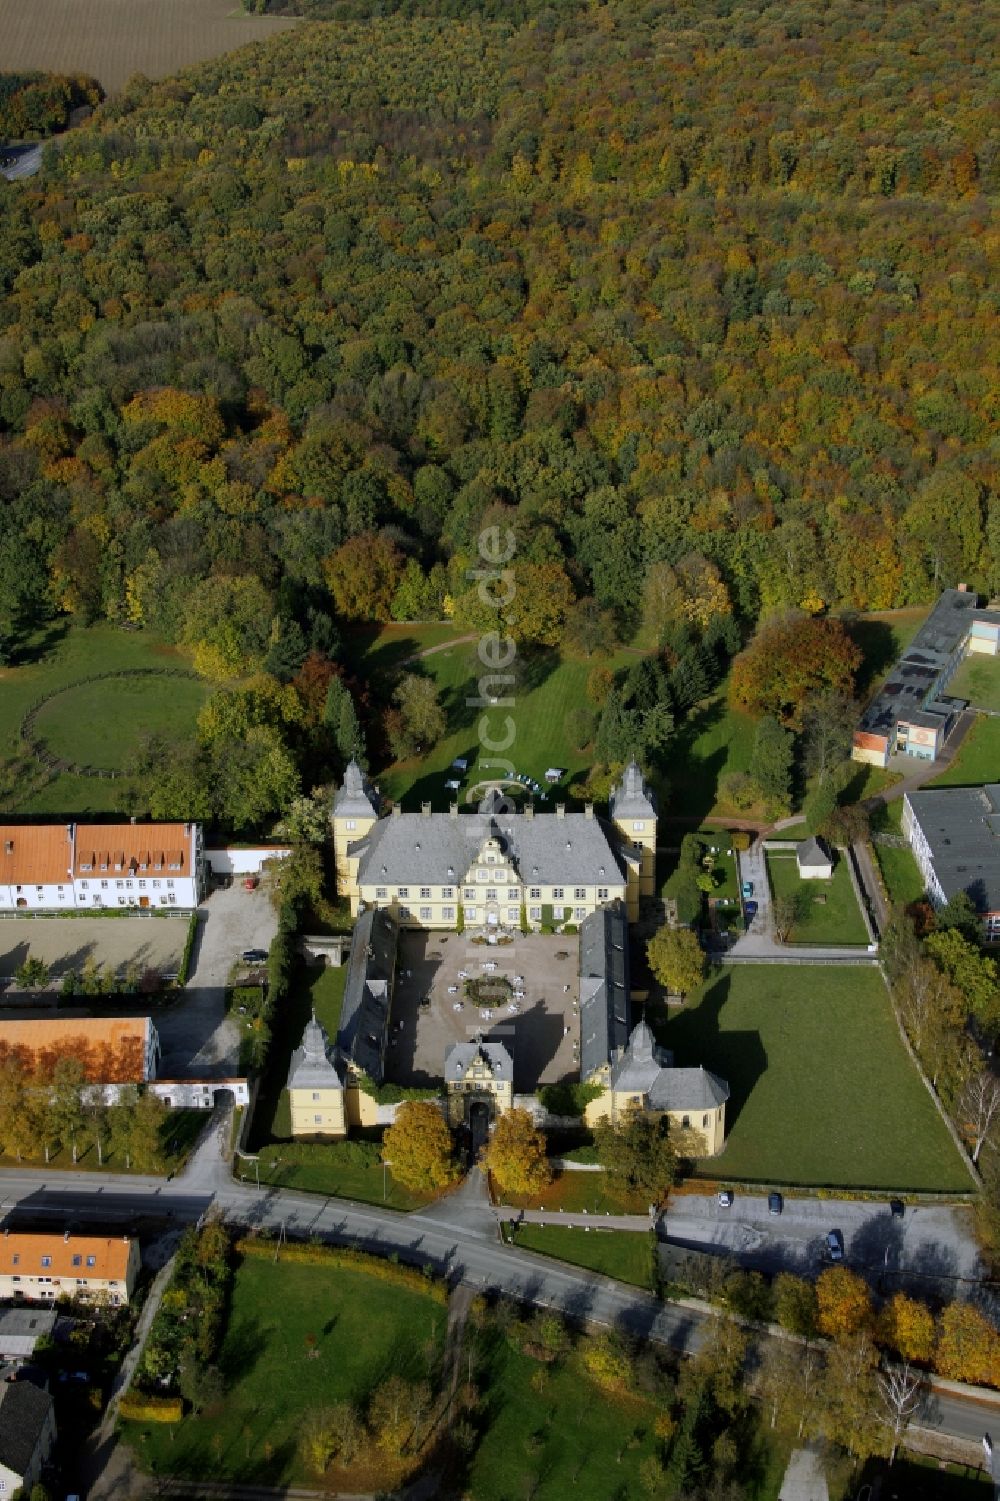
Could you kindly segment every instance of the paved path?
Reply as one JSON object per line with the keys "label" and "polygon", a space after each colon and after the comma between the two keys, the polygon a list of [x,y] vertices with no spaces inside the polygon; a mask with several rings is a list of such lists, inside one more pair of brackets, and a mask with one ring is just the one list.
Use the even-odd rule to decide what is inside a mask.
{"label": "paved path", "polygon": [[890,911],[883,892],[882,881],[873,861],[870,847],[866,841],[858,841],[851,847],[861,884],[867,896],[876,931],[881,939],[890,920]]}
{"label": "paved path", "polygon": [[791,1453],[779,1495],[779,1501],[829,1501],[829,1491],[824,1472],[819,1446],[810,1444]]}
{"label": "paved path", "polygon": [[648,1215],[617,1215],[594,1213],[559,1212],[514,1208],[501,1205],[495,1212],[499,1220],[513,1220],[523,1224],[556,1225],[564,1227],[575,1227],[599,1231],[616,1230],[631,1232],[648,1232],[655,1225]]}
{"label": "paved path", "polygon": [[868,955],[867,946],[789,946],[779,943],[774,936],[774,921],[763,840],[757,840],[748,852],[737,851],[738,878],[741,884],[751,882],[758,909],[749,930],[741,935],[731,947],[719,956],[722,962],[742,961],[792,963],[870,964],[875,962],[875,955]]}

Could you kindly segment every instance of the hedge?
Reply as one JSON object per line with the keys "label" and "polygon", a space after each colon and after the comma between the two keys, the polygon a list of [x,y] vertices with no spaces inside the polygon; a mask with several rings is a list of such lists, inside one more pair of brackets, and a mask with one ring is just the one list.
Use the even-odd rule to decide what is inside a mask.
{"label": "hedge", "polygon": [[[425,1296],[443,1305],[447,1303],[448,1291],[445,1282],[432,1279],[419,1270],[348,1247],[339,1247],[310,1243],[284,1241],[279,1253],[282,1260],[297,1264],[337,1267],[370,1275],[377,1279]],[[274,1240],[260,1237],[237,1240],[235,1248],[237,1254],[245,1258],[271,1259],[275,1257],[276,1244]]]}
{"label": "hedge", "polygon": [[176,977],[176,984],[182,988],[187,982],[198,923],[198,915],[196,911],[191,914],[181,962]]}
{"label": "hedge", "polygon": [[377,1084],[365,1073],[359,1071],[355,1081],[359,1089],[379,1104],[388,1105],[411,1101],[437,1100],[444,1094],[444,1085],[435,1087],[402,1086],[392,1083]]}
{"label": "hedge", "polygon": [[145,1421],[167,1423],[180,1421],[183,1416],[183,1403],[180,1397],[167,1397],[128,1391],[121,1398],[118,1409],[119,1415],[122,1419],[133,1421]]}

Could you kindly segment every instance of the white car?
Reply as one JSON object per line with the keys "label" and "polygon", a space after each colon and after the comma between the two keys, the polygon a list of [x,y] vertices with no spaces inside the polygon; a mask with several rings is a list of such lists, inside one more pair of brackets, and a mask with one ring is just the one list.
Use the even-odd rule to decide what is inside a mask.
{"label": "white car", "polygon": [[464,1008],[464,1003],[461,1001],[457,1001],[453,1003],[452,1008],[454,1012],[461,1012]]}
{"label": "white car", "polygon": [[448,988],[448,994],[457,994],[459,989],[458,985],[450,985]]}

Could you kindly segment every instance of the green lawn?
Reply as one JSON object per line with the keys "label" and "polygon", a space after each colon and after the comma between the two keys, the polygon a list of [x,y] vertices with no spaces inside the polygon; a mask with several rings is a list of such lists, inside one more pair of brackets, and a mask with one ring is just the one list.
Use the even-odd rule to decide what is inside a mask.
{"label": "green lawn", "polygon": [[653,1270],[653,1246],[650,1232],[588,1230],[583,1228],[525,1224],[515,1231],[515,1243],[520,1247],[556,1258],[649,1290],[652,1286]]}
{"label": "green lawn", "polygon": [[855,687],[857,695],[863,699],[868,697],[875,686],[885,678],[896,661],[910,643],[929,613],[931,606],[924,605],[893,610],[868,613],[852,619],[849,624],[850,635],[863,651],[863,661],[857,674]]}
{"label": "green lawn", "polygon": [[727,1109],[727,1144],[721,1157],[703,1160],[699,1171],[705,1176],[796,1185],[963,1192],[973,1187],[971,1178],[903,1047],[880,974],[875,968],[775,965],[718,969],[683,1013],[658,1027],[662,1041],[674,1050],[678,1066],[702,1064],[728,1081],[731,1093]]}
{"label": "green lawn", "polygon": [[633,1199],[619,1192],[603,1171],[597,1172],[570,1170],[556,1171],[552,1183],[535,1195],[503,1194],[503,1203],[513,1207],[544,1208],[553,1211],[563,1210],[568,1213],[588,1213],[597,1215],[629,1213],[646,1213],[647,1202]]}
{"label": "green lawn", "polygon": [[768,851],[767,864],[772,893],[775,900],[786,896],[802,902],[802,914],[795,923],[787,941],[792,944],[823,945],[867,945],[869,938],[854,893],[846,861],[836,852],[832,879],[828,881],[800,879],[794,853],[782,854]]}
{"label": "green lawn", "polygon": [[[226,1383],[225,1400],[197,1416],[187,1416],[179,1425],[123,1424],[123,1430],[146,1469],[191,1480],[227,1481],[276,1487],[315,1482],[299,1458],[297,1443],[306,1412],[345,1400],[363,1407],[374,1387],[395,1372],[410,1380],[434,1379],[440,1359],[447,1310],[420,1294],[388,1285],[373,1276],[347,1269],[256,1260],[244,1261],[236,1271],[219,1366]],[[307,1336],[316,1338],[316,1356],[311,1356]]]}
{"label": "green lawn", "polygon": [[[896,848],[873,841],[874,851],[891,900],[904,905],[920,900],[924,895],[924,882],[910,847]],[[900,836],[903,799],[897,799],[876,809],[871,822],[872,831]]]}
{"label": "green lawn", "polygon": [[[96,813],[121,810],[124,784],[117,781],[60,776],[33,792],[29,783],[37,771],[33,763],[18,767],[20,722],[32,704],[49,693],[72,688],[46,709],[46,728],[78,757],[77,746],[85,743],[109,754],[102,716],[111,700],[101,700],[101,712],[93,712],[89,691],[74,688],[81,678],[99,673],[154,667],[189,667],[188,659],[150,632],[128,631],[106,623],[81,628],[59,619],[31,640],[17,665],[0,669],[0,786],[16,776],[20,779],[4,799],[4,807],[21,812],[59,812]],[[142,685],[144,700],[143,716],[150,716],[150,729],[174,723],[161,707],[189,689],[185,679],[165,678],[155,685]],[[134,704],[125,718],[114,719],[116,744],[124,728],[124,739],[130,742],[134,731],[147,726],[136,723]],[[185,698],[184,729],[194,722],[189,695]],[[103,683],[91,685],[97,696],[110,692],[114,684]]]}
{"label": "green lawn", "polygon": [[289,1110],[285,1086],[292,1052],[299,1044],[312,1010],[326,1029],[331,1041],[335,1043],[348,970],[348,966],[320,966],[299,964],[289,997],[272,1022],[272,1038],[266,1071],[261,1083],[251,1136],[252,1150],[272,1140],[287,1140],[290,1136]]}
{"label": "green lawn", "polygon": [[273,1143],[260,1147],[256,1173],[253,1162],[244,1161],[238,1164],[240,1174],[247,1183],[254,1183],[258,1172],[260,1182],[285,1188],[354,1200],[404,1212],[409,1212],[424,1207],[438,1195],[414,1193],[395,1180],[389,1168],[384,1170],[380,1162],[367,1163],[358,1160],[358,1154],[353,1149],[358,1133],[353,1131],[351,1141],[342,1143]]}
{"label": "green lawn", "polygon": [[748,771],[757,723],[751,716],[730,709],[726,684],[699,705],[678,729],[669,744],[667,777],[670,793],[670,811],[690,817],[734,814],[738,811],[720,802],[718,792],[720,779],[729,772]]}
{"label": "green lawn", "polygon": [[[549,765],[565,768],[568,774],[561,785],[591,766],[592,752],[575,747],[567,724],[572,710],[592,707],[586,697],[587,676],[596,663],[561,658],[556,651],[544,650],[521,655],[512,666],[517,681],[510,691],[515,706],[496,710],[491,721],[495,735],[504,733],[504,719],[509,712],[516,728],[516,740],[502,755],[520,772],[527,774],[544,786],[544,774]],[[447,734],[426,754],[392,765],[378,777],[383,792],[396,799],[406,797],[411,804],[427,800],[439,811],[447,806],[453,795],[444,787],[453,759],[467,759],[470,767],[463,779],[462,796],[476,781],[498,772],[480,764],[479,722],[485,710],[467,705],[467,699],[477,697],[478,681],[484,670],[474,643],[454,645],[427,658],[420,667],[435,679],[447,717]],[[384,661],[386,646],[381,644],[358,664],[361,673],[376,685],[390,662]],[[602,663],[614,671],[636,660],[634,655],[622,652]]]}
{"label": "green lawn", "polygon": [[205,680],[193,677],[114,678],[68,688],[43,706],[35,720],[35,736],[56,756],[79,765],[117,771],[126,766],[138,748],[143,734],[157,734],[175,741],[193,736],[198,713],[212,690]]}
{"label": "green lawn", "polygon": [[1000,779],[1000,718],[994,718],[983,715],[977,717],[963,739],[955,759],[945,770],[928,785],[934,787],[964,785],[980,785]]}
{"label": "green lawn", "polygon": [[974,706],[985,709],[1000,712],[1000,657],[990,657],[976,653],[967,656],[950,682],[948,692],[956,697],[968,700]]}

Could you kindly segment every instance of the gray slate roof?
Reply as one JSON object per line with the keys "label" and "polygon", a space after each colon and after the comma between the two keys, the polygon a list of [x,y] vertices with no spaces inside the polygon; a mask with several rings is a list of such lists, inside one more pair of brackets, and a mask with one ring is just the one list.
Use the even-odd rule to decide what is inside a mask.
{"label": "gray slate roof", "polygon": [[821,842],[816,837],[809,837],[799,843],[796,853],[799,866],[808,868],[825,867],[832,864],[831,856]]}
{"label": "gray slate roof", "polygon": [[662,1069],[648,1092],[648,1104],[652,1109],[661,1110],[698,1112],[717,1108],[728,1100],[730,1091],[726,1082],[703,1067],[670,1067]]}
{"label": "gray slate roof", "polygon": [[961,892],[967,892],[979,912],[1000,912],[1000,782],[978,788],[946,788],[908,793],[907,800],[930,849],[935,873],[947,900]]}
{"label": "gray slate roof", "polygon": [[590,914],[580,925],[580,1009],[581,1031],[581,1078],[585,1081],[601,1068],[611,1063],[627,1042],[631,1025],[627,909],[622,901],[616,900]]}
{"label": "gray slate roof", "polygon": [[617,1093],[643,1094],[647,1105],[654,1110],[698,1112],[716,1108],[729,1098],[729,1088],[726,1082],[702,1067],[674,1067],[672,1052],[657,1047],[651,1031],[644,1021],[638,1024],[630,1036],[626,1049],[611,1071],[611,1089]]}
{"label": "gray slate roof", "polygon": [[333,813],[339,817],[349,817],[353,816],[368,817],[377,815],[379,800],[377,791],[367,779],[356,761],[351,759],[346,769],[343,784],[336,793],[333,802]]}
{"label": "gray slate roof", "polygon": [[358,919],[353,934],[338,1039],[339,1051],[378,1084],[383,1081],[384,1066],[398,942],[398,926],[387,911],[369,907]]}
{"label": "gray slate roof", "polygon": [[24,1476],[30,1467],[52,1404],[49,1394],[27,1381],[0,1383],[0,1462],[20,1476]]}
{"label": "gray slate roof", "polygon": [[445,1079],[452,1080],[463,1077],[471,1065],[480,1057],[489,1064],[496,1079],[506,1082],[513,1082],[513,1060],[506,1047],[500,1043],[488,1041],[473,1041],[451,1045],[445,1055]]}
{"label": "gray slate roof", "polygon": [[631,818],[648,819],[656,817],[656,808],[652,795],[646,787],[638,764],[633,757],[624,771],[621,783],[612,789],[609,800],[609,810],[612,818],[617,819]]}
{"label": "gray slate roof", "polygon": [[[492,834],[500,840],[504,853],[511,856],[523,884],[565,885],[623,884],[622,870],[600,820],[583,814],[550,815],[502,814],[498,816],[404,813],[380,820],[367,837],[350,848],[360,854],[358,879],[360,885],[422,885],[460,884],[483,841]],[[416,901],[417,889],[410,894]]]}
{"label": "gray slate roof", "polygon": [[343,1082],[331,1056],[327,1033],[313,1014],[304,1031],[300,1046],[292,1054],[287,1082],[288,1089],[343,1089]]}

